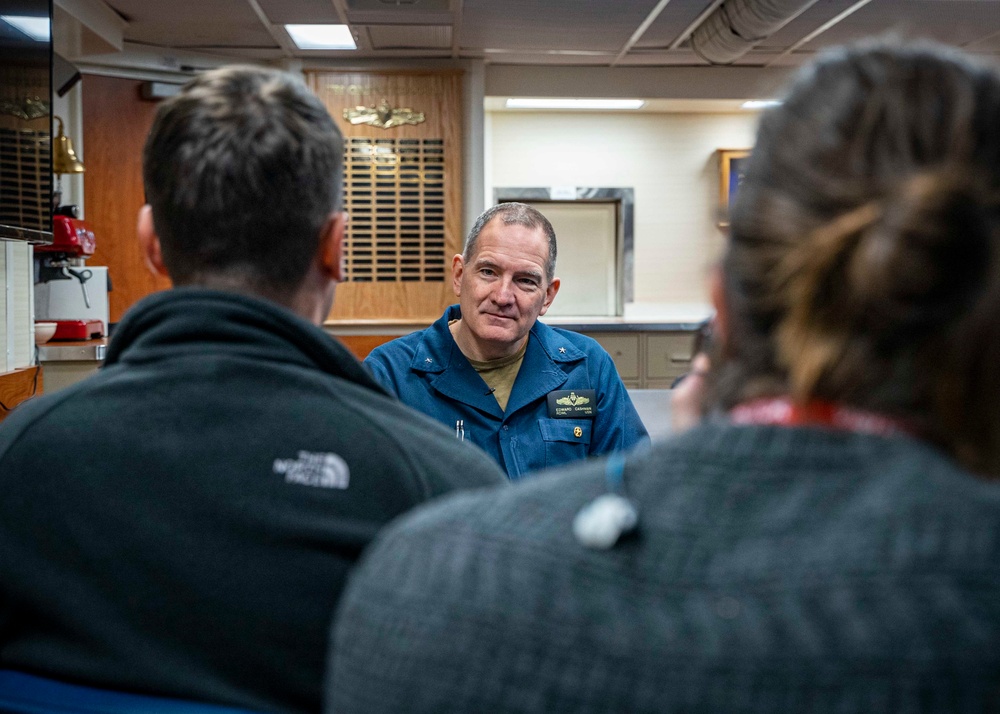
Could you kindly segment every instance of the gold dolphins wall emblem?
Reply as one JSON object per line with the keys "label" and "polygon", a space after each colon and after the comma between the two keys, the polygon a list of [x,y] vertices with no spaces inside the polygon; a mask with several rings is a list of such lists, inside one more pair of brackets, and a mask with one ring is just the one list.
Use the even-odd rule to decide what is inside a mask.
{"label": "gold dolphins wall emblem", "polygon": [[416,112],[409,108],[393,108],[385,98],[376,106],[360,106],[344,109],[343,117],[353,125],[368,125],[386,129],[403,125],[415,125],[425,121],[425,116],[423,112]]}

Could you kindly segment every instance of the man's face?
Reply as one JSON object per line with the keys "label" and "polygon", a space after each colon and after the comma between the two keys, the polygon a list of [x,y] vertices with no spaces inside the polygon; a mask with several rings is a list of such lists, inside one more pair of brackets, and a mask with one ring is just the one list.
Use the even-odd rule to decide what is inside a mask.
{"label": "man's face", "polygon": [[459,298],[462,315],[460,346],[475,359],[495,359],[512,354],[520,348],[537,318],[545,313],[558,291],[559,279],[548,282],[545,271],[549,251],[547,238],[541,228],[528,228],[517,224],[505,225],[498,215],[484,227],[477,242],[476,251],[467,265],[460,254],[453,259],[453,288]]}

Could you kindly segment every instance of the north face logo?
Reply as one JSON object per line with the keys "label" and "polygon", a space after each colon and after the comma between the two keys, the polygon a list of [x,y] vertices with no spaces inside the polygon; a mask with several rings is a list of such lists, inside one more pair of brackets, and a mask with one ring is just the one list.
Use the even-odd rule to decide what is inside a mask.
{"label": "north face logo", "polygon": [[316,453],[299,450],[297,459],[275,459],[273,467],[274,474],[285,475],[285,482],[316,487],[327,488],[346,489],[349,484],[349,468],[343,458],[336,454],[330,453]]}

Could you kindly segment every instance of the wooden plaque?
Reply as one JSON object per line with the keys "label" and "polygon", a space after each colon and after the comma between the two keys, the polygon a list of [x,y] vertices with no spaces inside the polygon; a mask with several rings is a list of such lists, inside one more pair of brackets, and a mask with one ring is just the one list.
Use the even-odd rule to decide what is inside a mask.
{"label": "wooden plaque", "polygon": [[[461,71],[396,73],[307,71],[307,81],[335,118],[345,137],[345,208],[350,216],[345,241],[345,282],[338,286],[335,304],[329,319],[419,319],[433,322],[455,298],[451,286],[451,260],[462,248],[461,166],[462,162]],[[371,116],[374,124],[360,123],[381,107],[383,119],[394,111],[399,121],[422,121],[383,128],[378,117]],[[345,118],[345,109],[361,115],[354,124]]]}

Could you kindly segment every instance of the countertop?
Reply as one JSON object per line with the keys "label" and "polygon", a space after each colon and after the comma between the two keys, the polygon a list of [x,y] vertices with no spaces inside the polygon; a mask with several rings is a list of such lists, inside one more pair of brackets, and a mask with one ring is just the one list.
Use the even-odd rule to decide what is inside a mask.
{"label": "countertop", "polygon": [[[700,326],[701,321],[638,320],[615,317],[563,317],[559,318],[541,318],[542,322],[550,326],[585,333],[601,332],[682,331],[694,331]],[[356,320],[331,320],[324,323],[323,328],[330,334],[337,336],[389,335],[404,335],[426,328],[432,321]]]}
{"label": "countertop", "polygon": [[102,361],[105,357],[108,342],[107,337],[82,341],[50,341],[38,347],[38,358],[40,362],[64,362],[73,361],[77,362]]}
{"label": "countertop", "polygon": [[[621,316],[576,316],[542,317],[541,321],[550,326],[586,333],[599,332],[684,331],[695,331],[707,316],[703,315],[670,315],[658,316],[640,315],[635,317]],[[381,320],[367,319],[365,320],[327,320],[322,327],[329,333],[335,335],[403,335],[425,328],[435,320]]]}
{"label": "countertop", "polygon": [[697,329],[703,321],[689,318],[678,319],[645,317],[639,318],[618,317],[542,317],[541,321],[551,326],[581,332],[611,332],[634,331],[692,331]]}
{"label": "countertop", "polygon": [[[622,332],[693,331],[700,325],[702,316],[697,314],[661,314],[657,315],[643,314],[631,316],[569,316],[540,318],[547,325],[582,332]],[[428,326],[433,320],[367,320],[327,320],[322,327],[329,333],[335,335],[404,335]],[[108,337],[83,341],[51,341],[39,346],[39,362],[73,361],[102,361],[106,353]]]}
{"label": "countertop", "polygon": [[[542,322],[551,326],[583,332],[690,331],[696,330],[712,313],[711,306],[705,303],[626,303],[623,316],[558,316],[550,315],[539,318]],[[436,320],[438,316],[426,319],[371,319],[329,320],[324,323],[324,329],[333,335],[403,335],[426,327]]]}

